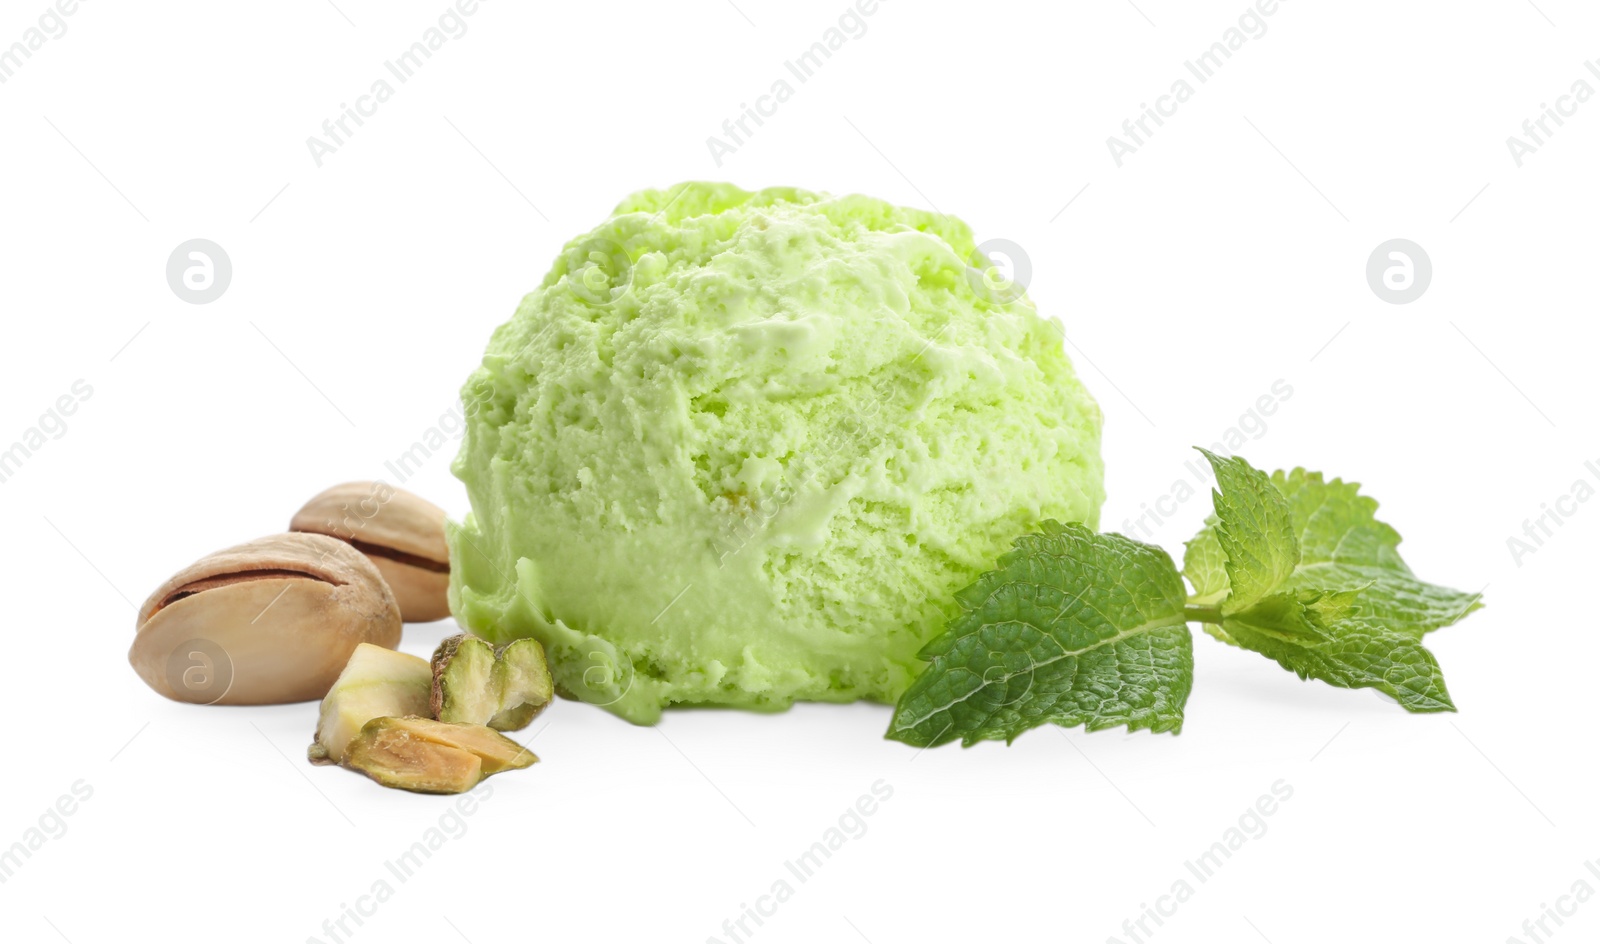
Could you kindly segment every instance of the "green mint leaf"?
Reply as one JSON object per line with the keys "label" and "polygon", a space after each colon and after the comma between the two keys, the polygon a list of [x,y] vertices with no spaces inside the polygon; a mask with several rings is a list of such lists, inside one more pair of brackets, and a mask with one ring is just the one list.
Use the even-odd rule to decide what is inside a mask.
{"label": "green mint leaf", "polygon": [[1377,500],[1359,494],[1359,485],[1336,479],[1325,481],[1322,473],[1297,468],[1290,472],[1276,471],[1269,478],[1287,501],[1304,560],[1315,561],[1335,561],[1407,569],[1396,549],[1402,538],[1391,526],[1376,519]]}
{"label": "green mint leaf", "polygon": [[1229,586],[1226,565],[1227,557],[1217,536],[1215,525],[1217,520],[1214,515],[1208,517],[1205,528],[1186,544],[1183,573],[1189,580],[1194,590],[1195,598],[1192,602],[1203,604],[1218,604],[1228,596]]}
{"label": "green mint leaf", "polygon": [[1375,517],[1378,502],[1359,493],[1359,485],[1335,479],[1326,482],[1322,474],[1298,468],[1289,473],[1275,472],[1271,480],[1286,499],[1302,550],[1302,559],[1288,586],[1295,588],[1350,588],[1366,584],[1357,605],[1360,613],[1419,640],[1427,632],[1452,624],[1482,606],[1475,595],[1423,582],[1415,577],[1398,552],[1401,537],[1395,529]]}
{"label": "green mint leaf", "polygon": [[1225,616],[1223,628],[1235,645],[1263,654],[1304,679],[1315,678],[1341,688],[1375,688],[1395,698],[1406,710],[1419,713],[1455,710],[1435,658],[1412,634],[1357,615],[1359,591],[1322,594],[1302,590],[1271,595],[1245,611]]}
{"label": "green mint leaf", "polygon": [[1296,596],[1306,608],[1308,617],[1315,623],[1322,626],[1327,626],[1355,615],[1359,601],[1368,587],[1360,586],[1352,589],[1339,591],[1299,591]]}
{"label": "green mint leaf", "polygon": [[[1298,468],[1290,472],[1275,471],[1269,480],[1286,501],[1292,530],[1301,551],[1300,562],[1280,589],[1338,590],[1361,589],[1358,613],[1419,640],[1425,633],[1453,623],[1482,606],[1475,595],[1418,580],[1397,552],[1401,537],[1393,528],[1375,517],[1378,502],[1359,493],[1359,486]],[[1194,603],[1213,604],[1229,598],[1229,579],[1225,568],[1218,570],[1218,557],[1226,561],[1217,515],[1187,544],[1184,571],[1195,591]],[[1228,642],[1225,630],[1208,625],[1207,631]]]}
{"label": "green mint leaf", "polygon": [[1239,646],[1237,633],[1243,632],[1253,636],[1268,636],[1287,644],[1298,646],[1316,646],[1328,641],[1330,636],[1318,613],[1309,608],[1309,600],[1294,592],[1284,592],[1270,595],[1240,613],[1224,615],[1224,624]]}
{"label": "green mint leaf", "polygon": [[[1201,448],[1217,477],[1217,488],[1212,491],[1216,522],[1211,528],[1225,560],[1228,595],[1222,602],[1224,613],[1246,609],[1286,584],[1300,560],[1300,549],[1285,497],[1264,474],[1239,457],[1223,458]],[[1214,571],[1199,575],[1210,585],[1216,582]],[[1203,559],[1209,563],[1214,553],[1202,549]]]}
{"label": "green mint leaf", "polygon": [[1095,730],[1124,725],[1131,730],[1179,731],[1192,681],[1192,642],[1185,621],[1185,589],[1175,566],[1165,551],[1115,534],[1095,534],[1081,525],[1046,521],[1038,533],[1020,537],[996,569],[956,595],[964,611],[919,654],[931,663],[900,698],[887,737],[924,748],[960,739],[965,746],[986,739],[1012,740],[1025,731],[1045,723]]}
{"label": "green mint leaf", "polygon": [[[1208,517],[1205,528],[1186,544],[1183,573],[1195,591],[1189,602],[1201,605],[1216,605],[1228,596],[1229,588],[1226,566],[1227,558],[1215,531],[1216,517]],[[1206,622],[1201,625],[1210,636],[1230,645],[1237,645],[1218,622]]]}

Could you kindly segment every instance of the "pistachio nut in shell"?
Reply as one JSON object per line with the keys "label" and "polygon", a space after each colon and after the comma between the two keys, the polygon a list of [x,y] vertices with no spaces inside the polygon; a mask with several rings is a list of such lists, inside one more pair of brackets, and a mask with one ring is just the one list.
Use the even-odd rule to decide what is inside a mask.
{"label": "pistachio nut in shell", "polygon": [[311,499],[291,520],[290,531],[322,534],[342,540],[368,556],[393,589],[405,622],[430,622],[448,617],[449,552],[445,534],[445,510],[411,493],[380,482],[352,482],[330,488]]}
{"label": "pistachio nut in shell", "polygon": [[249,705],[317,700],[327,693],[357,646],[364,642],[392,649],[399,643],[402,623],[394,595],[371,561],[346,543],[314,533],[270,536],[209,555],[170,578],[140,608],[136,636],[128,657],[136,671],[155,691],[173,700],[210,704]]}

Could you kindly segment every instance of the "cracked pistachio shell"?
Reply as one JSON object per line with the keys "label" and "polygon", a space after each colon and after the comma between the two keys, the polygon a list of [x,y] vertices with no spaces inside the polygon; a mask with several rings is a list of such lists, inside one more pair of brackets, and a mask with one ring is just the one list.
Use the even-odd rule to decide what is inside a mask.
{"label": "cracked pistachio shell", "polygon": [[328,535],[350,544],[370,559],[393,590],[405,622],[429,622],[448,617],[449,553],[445,535],[445,511],[415,495],[380,482],[357,482],[334,486],[311,499],[291,520],[290,531]]}
{"label": "cracked pistachio shell", "polygon": [[329,690],[357,646],[364,642],[393,649],[401,637],[401,616],[393,593],[370,560],[344,542],[316,534],[282,534],[256,540],[208,556],[173,576],[152,594],[140,610],[129,662],[156,692],[178,701],[238,705],[287,703],[320,699]]}

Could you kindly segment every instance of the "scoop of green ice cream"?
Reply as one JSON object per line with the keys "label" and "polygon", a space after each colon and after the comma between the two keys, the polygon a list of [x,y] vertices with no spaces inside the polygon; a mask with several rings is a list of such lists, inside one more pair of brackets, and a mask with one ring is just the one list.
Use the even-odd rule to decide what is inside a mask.
{"label": "scoop of green ice cream", "polygon": [[1022,296],[981,277],[970,230],[961,221],[860,196],[834,197],[781,187],[750,193],[726,184],[695,183],[632,195],[598,228],[568,244],[543,282],[498,331],[464,392],[470,420],[454,471],[466,483],[473,511],[452,533],[452,610],[467,629],[496,643],[532,635],[546,647],[557,689],[644,724],[672,703],[779,709],[797,700],[893,702],[923,667],[914,655],[954,611],[952,596],[1044,517],[1096,525],[1103,494],[1099,410],[1064,356],[1062,335]]}

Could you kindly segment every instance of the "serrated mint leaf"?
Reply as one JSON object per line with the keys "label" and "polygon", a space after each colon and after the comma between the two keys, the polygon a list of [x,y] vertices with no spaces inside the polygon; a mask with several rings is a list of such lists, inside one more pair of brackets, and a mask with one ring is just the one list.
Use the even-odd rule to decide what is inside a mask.
{"label": "serrated mint leaf", "polygon": [[1203,604],[1217,604],[1227,597],[1229,588],[1226,566],[1227,558],[1214,528],[1215,516],[1208,518],[1206,527],[1186,544],[1183,575],[1189,580],[1194,592],[1193,602]]}
{"label": "serrated mint leaf", "polygon": [[1273,472],[1270,479],[1288,503],[1292,523],[1301,547],[1303,560],[1328,561],[1389,567],[1409,572],[1396,549],[1402,538],[1391,526],[1376,519],[1377,500],[1359,494],[1359,485],[1339,480],[1325,481],[1322,473],[1297,468],[1287,473],[1281,470]]}
{"label": "serrated mint leaf", "polygon": [[[1201,448],[1217,477],[1217,487],[1213,492],[1216,523],[1211,529],[1225,557],[1225,571],[1229,592],[1222,605],[1225,612],[1244,610],[1285,585],[1300,560],[1300,550],[1290,516],[1288,502],[1267,476],[1239,457],[1223,458]],[[1200,575],[1209,584],[1215,582],[1214,570]],[[1202,562],[1209,565],[1212,553],[1202,549]]]}
{"label": "serrated mint leaf", "polygon": [[1301,561],[1288,586],[1296,588],[1350,588],[1367,584],[1356,603],[1360,613],[1419,639],[1425,633],[1454,623],[1482,605],[1474,595],[1418,580],[1397,552],[1401,537],[1395,529],[1374,517],[1379,503],[1359,493],[1359,485],[1336,479],[1325,481],[1322,474],[1298,468],[1290,472],[1273,472],[1272,483],[1284,494],[1302,551]]}
{"label": "serrated mint leaf", "polygon": [[1175,566],[1165,551],[1118,535],[1094,533],[1081,525],[1046,521],[1039,532],[1019,538],[997,567],[956,596],[964,611],[920,655],[931,662],[900,699],[887,736],[918,747],[933,746],[960,739],[965,746],[986,739],[1011,739],[1046,722],[1092,730],[1126,725],[1130,730],[1179,731],[1192,681],[1191,636],[1185,624],[1185,588]]}
{"label": "serrated mint leaf", "polygon": [[1265,655],[1304,679],[1313,678],[1343,688],[1374,688],[1395,698],[1408,712],[1455,711],[1435,658],[1412,635],[1359,616],[1352,616],[1354,593],[1324,595],[1301,591],[1271,595],[1245,611],[1224,616],[1223,628],[1236,645]]}
{"label": "serrated mint leaf", "polygon": [[1408,634],[1414,639],[1421,639],[1426,633],[1453,624],[1482,606],[1477,595],[1427,583],[1405,573],[1374,567],[1332,563],[1306,564],[1292,579],[1289,586],[1297,588],[1338,587],[1366,583],[1357,605],[1362,614]]}

